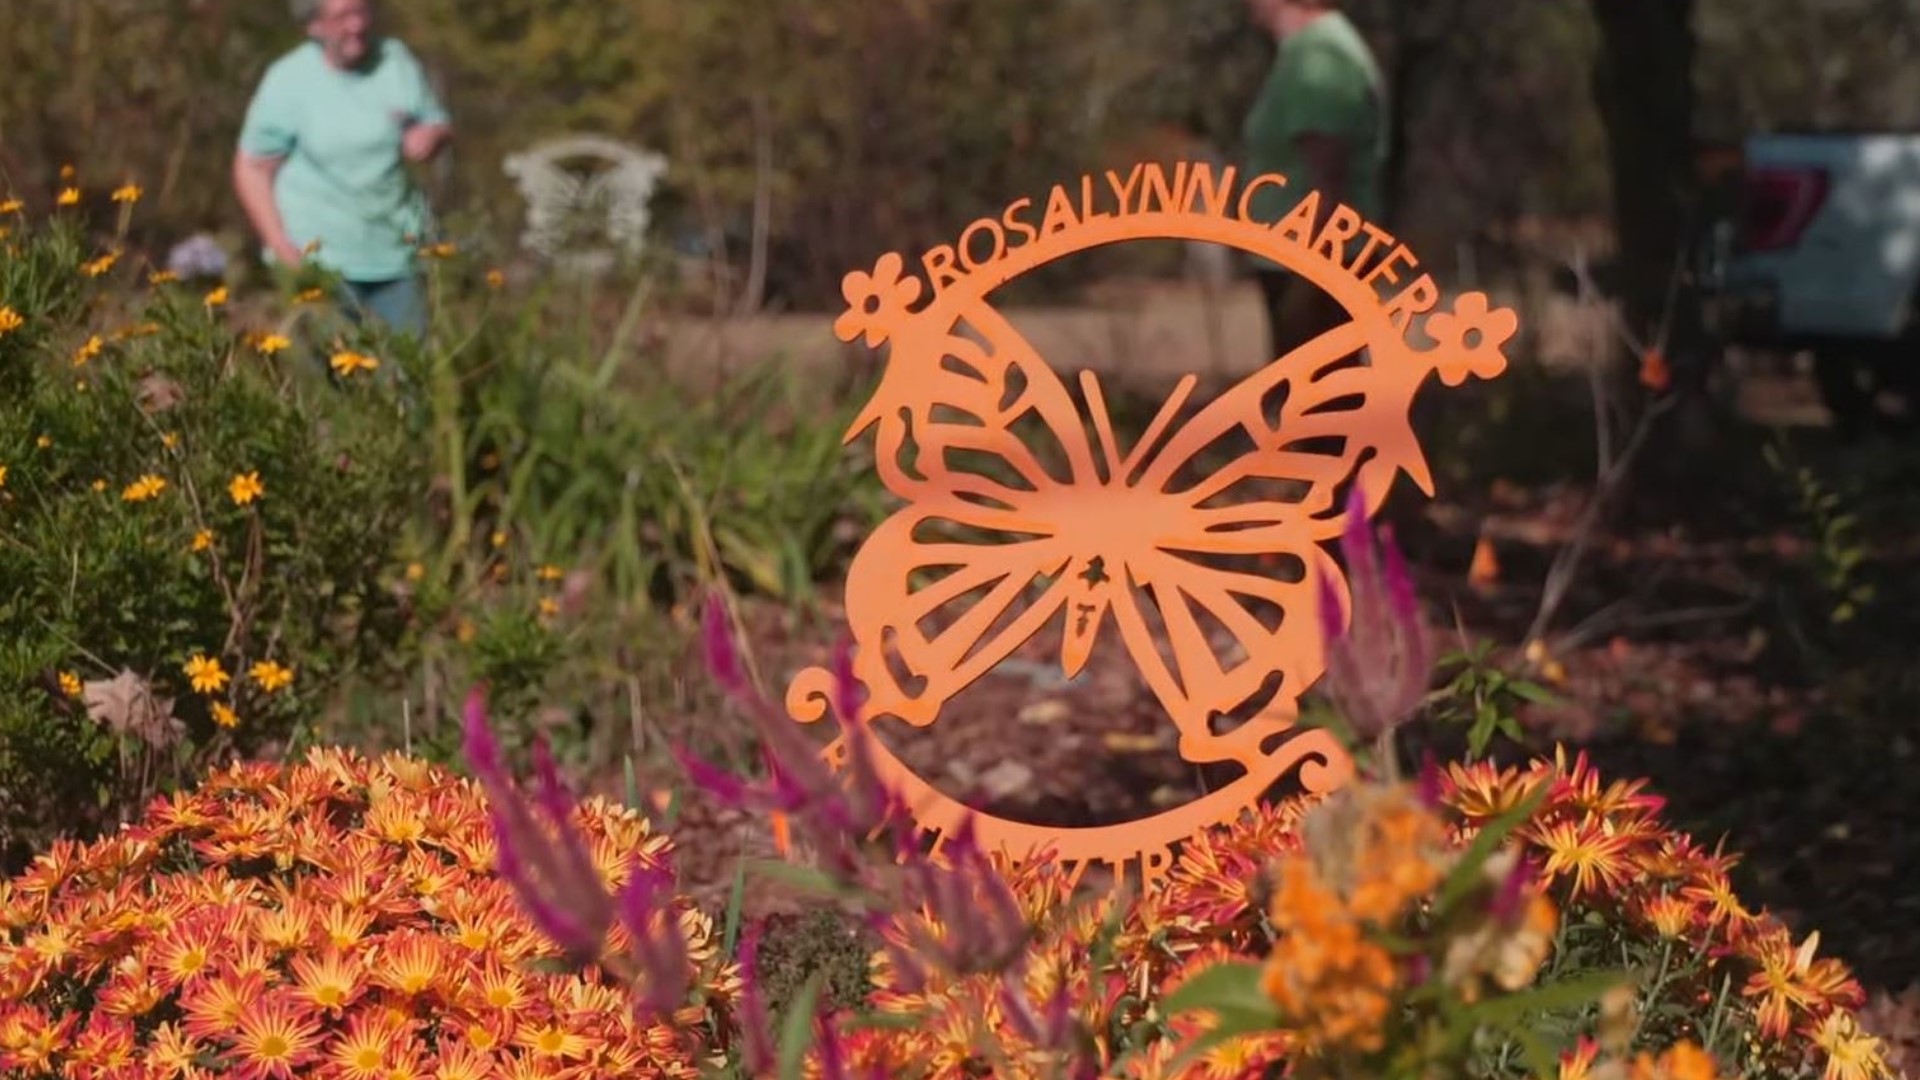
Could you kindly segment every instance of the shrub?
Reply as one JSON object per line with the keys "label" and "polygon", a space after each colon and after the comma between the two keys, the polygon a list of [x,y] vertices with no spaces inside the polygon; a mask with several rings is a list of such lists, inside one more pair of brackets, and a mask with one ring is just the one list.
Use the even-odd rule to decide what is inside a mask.
{"label": "shrub", "polygon": [[[140,822],[92,845],[61,842],[0,891],[0,1073],[20,1078],[133,1075],[280,1075],[319,1065],[322,1075],[482,1077],[501,1075],[697,1075],[696,1033],[721,1022],[738,982],[735,968],[718,952],[709,920],[684,899],[671,901],[702,991],[670,1019],[641,1023],[609,976],[595,967],[572,968],[516,909],[508,889],[493,873],[495,852],[484,802],[473,784],[398,754],[371,761],[348,751],[315,751],[293,768],[240,764],[214,774],[195,790],[156,799]],[[661,867],[673,846],[633,811],[595,799],[577,807],[573,820],[609,888]]]}
{"label": "shrub", "polygon": [[388,395],[350,380],[336,393],[278,355],[283,339],[232,332],[224,317],[225,289],[208,292],[162,281],[122,311],[114,249],[92,250],[72,221],[58,218],[17,238],[17,255],[0,264],[0,302],[21,324],[0,339],[0,471],[0,829],[31,841],[49,821],[84,829],[88,811],[135,806],[163,782],[196,771],[211,753],[260,750],[317,714],[329,687],[350,671],[384,664],[401,627],[386,575],[391,543],[423,478]]}

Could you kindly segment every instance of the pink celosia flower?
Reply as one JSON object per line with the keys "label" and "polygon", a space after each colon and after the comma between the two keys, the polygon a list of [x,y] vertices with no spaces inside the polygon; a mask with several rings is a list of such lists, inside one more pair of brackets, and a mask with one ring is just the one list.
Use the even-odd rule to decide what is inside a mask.
{"label": "pink celosia flower", "polygon": [[1363,494],[1357,483],[1350,492],[1347,522],[1341,543],[1352,599],[1350,617],[1345,617],[1334,582],[1321,578],[1319,609],[1328,658],[1323,688],[1357,736],[1372,741],[1407,721],[1420,707],[1428,691],[1432,669],[1432,652],[1408,568],[1388,526],[1380,528],[1378,545],[1367,521]]}
{"label": "pink celosia flower", "polygon": [[464,720],[464,752],[489,801],[497,868],[534,924],[575,962],[602,962],[607,933],[617,918],[631,936],[642,1010],[654,1015],[666,1014],[685,1003],[691,975],[688,946],[672,903],[673,882],[668,871],[637,866],[617,898],[609,894],[576,823],[574,801],[561,779],[543,740],[534,746],[537,789],[531,802],[520,793],[506,769],[489,726],[484,689],[475,689],[467,699]]}

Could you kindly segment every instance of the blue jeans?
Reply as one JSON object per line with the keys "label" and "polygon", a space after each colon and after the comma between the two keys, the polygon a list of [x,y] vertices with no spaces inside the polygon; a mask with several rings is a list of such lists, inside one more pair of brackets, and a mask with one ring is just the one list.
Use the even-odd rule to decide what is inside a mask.
{"label": "blue jeans", "polygon": [[420,281],[416,274],[397,279],[384,281],[343,281],[341,301],[347,315],[357,323],[370,315],[396,332],[423,339],[427,330],[427,312]]}

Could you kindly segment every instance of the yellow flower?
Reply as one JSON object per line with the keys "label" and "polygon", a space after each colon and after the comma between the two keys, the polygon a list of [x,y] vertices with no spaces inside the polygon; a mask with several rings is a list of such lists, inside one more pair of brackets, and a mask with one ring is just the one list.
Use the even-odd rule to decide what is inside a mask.
{"label": "yellow flower", "polygon": [[96,492],[105,492],[108,483],[103,479],[96,479],[92,484],[92,490]]}
{"label": "yellow flower", "polygon": [[449,258],[457,252],[457,246],[451,243],[439,243],[422,249],[422,254],[435,259],[442,259]]}
{"label": "yellow flower", "polygon": [[417,582],[423,579],[425,572],[425,567],[420,562],[414,562],[409,564],[405,569],[405,576],[408,581],[413,582]]}
{"label": "yellow flower", "polygon": [[20,200],[16,198],[10,198],[0,202],[0,214],[12,213],[13,214],[18,214],[22,212],[25,204]]}
{"label": "yellow flower", "polygon": [[293,682],[294,674],[292,670],[272,660],[263,660],[252,665],[249,672],[254,681],[267,693],[273,693],[285,688]]}
{"label": "yellow flower", "polygon": [[166,480],[156,475],[147,473],[123,490],[122,499],[129,502],[140,502],[149,500],[160,494],[167,486]]}
{"label": "yellow flower", "polygon": [[551,618],[559,614],[559,604],[557,600],[551,597],[542,597],[538,604],[538,609],[541,616]]}
{"label": "yellow flower", "polygon": [[54,444],[50,436],[42,434],[36,440],[36,446],[42,450],[50,448]]}
{"label": "yellow flower", "polygon": [[203,529],[196,532],[191,542],[191,550],[196,553],[203,552],[211,548],[214,540],[213,533],[209,530]]}
{"label": "yellow flower", "polygon": [[61,671],[58,676],[58,680],[61,690],[67,697],[77,699],[81,697],[83,692],[83,683],[77,674],[69,671]]}
{"label": "yellow flower", "polygon": [[98,277],[109,271],[117,262],[120,256],[118,252],[109,252],[84,264],[81,268],[88,277]]}
{"label": "yellow flower", "polygon": [[365,370],[370,371],[378,368],[380,362],[374,357],[350,351],[343,351],[333,355],[330,361],[331,368],[342,377],[349,377],[358,371]]}
{"label": "yellow flower", "polygon": [[221,286],[215,288],[204,297],[204,305],[210,309],[223,305],[228,301],[229,293],[227,287]]}
{"label": "yellow flower", "polygon": [[178,281],[178,275],[172,271],[161,270],[150,273],[148,277],[149,284],[155,286]]}
{"label": "yellow flower", "polygon": [[255,349],[263,355],[272,356],[290,347],[291,343],[287,337],[277,334],[262,334],[255,338],[253,344]]}
{"label": "yellow flower", "polygon": [[24,319],[10,307],[5,305],[0,305],[0,336],[4,336],[24,325]]}
{"label": "yellow flower", "polygon": [[485,280],[488,287],[495,290],[501,289],[505,283],[505,275],[500,269],[492,269],[487,272],[485,276]]}
{"label": "yellow flower", "polygon": [[70,163],[62,165],[59,171],[59,177],[62,182],[68,182],[74,179],[77,174],[75,166]]}
{"label": "yellow flower", "polygon": [[179,442],[179,437],[177,433],[171,432],[167,432],[162,435],[162,440],[163,447],[170,450],[176,448]]}
{"label": "yellow flower", "polygon": [[76,392],[81,393],[86,393],[90,388],[88,383],[83,379],[77,379],[75,385]]}
{"label": "yellow flower", "polygon": [[0,488],[4,488],[7,479],[8,467],[4,464],[0,464]]}
{"label": "yellow flower", "polygon": [[76,349],[72,359],[74,366],[82,366],[98,355],[104,347],[104,341],[97,335],[92,335],[80,346]]}
{"label": "yellow flower", "polygon": [[476,634],[476,628],[471,621],[463,617],[458,622],[456,626],[456,639],[463,644],[472,642]]}
{"label": "yellow flower", "polygon": [[183,671],[187,675],[194,690],[200,693],[211,693],[219,691],[226,686],[230,678],[217,658],[209,658],[200,653],[196,653],[184,666]]}
{"label": "yellow flower", "polygon": [[492,546],[497,549],[505,546],[508,540],[507,532],[501,530],[496,530],[491,534],[490,541]]}
{"label": "yellow flower", "polygon": [[143,190],[134,183],[127,183],[114,191],[111,197],[114,202],[130,204],[135,203],[143,196]]}
{"label": "yellow flower", "polygon": [[301,304],[316,303],[323,299],[324,294],[322,290],[317,288],[311,288],[298,293],[295,297],[295,302]]}
{"label": "yellow flower", "polygon": [[539,568],[536,575],[540,580],[549,582],[558,581],[564,576],[564,572],[560,567],[549,564]]}
{"label": "yellow flower", "polygon": [[73,187],[67,187],[60,192],[57,199],[57,205],[64,207],[77,205],[80,201],[80,193],[78,189]]}
{"label": "yellow flower", "polygon": [[236,712],[227,705],[216,702],[211,705],[211,715],[217,726],[226,729],[236,728],[240,720]]}
{"label": "yellow flower", "polygon": [[242,506],[249,505],[264,494],[264,485],[260,480],[257,472],[250,472],[243,474],[237,474],[231,480],[228,488],[230,496],[235,503]]}

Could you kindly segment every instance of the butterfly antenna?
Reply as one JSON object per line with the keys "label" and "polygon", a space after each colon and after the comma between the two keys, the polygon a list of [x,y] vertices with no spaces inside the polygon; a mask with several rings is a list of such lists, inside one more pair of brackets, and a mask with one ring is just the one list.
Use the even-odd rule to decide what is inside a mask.
{"label": "butterfly antenna", "polygon": [[1091,412],[1097,436],[1106,459],[1108,476],[1111,483],[1119,483],[1123,478],[1116,438],[1096,372],[1084,369],[1081,374],[1081,384]]}
{"label": "butterfly antenna", "polygon": [[1122,469],[1122,481],[1130,481],[1134,473],[1144,462],[1151,449],[1159,440],[1192,393],[1198,382],[1198,376],[1189,373],[1181,379],[1130,454]]}

